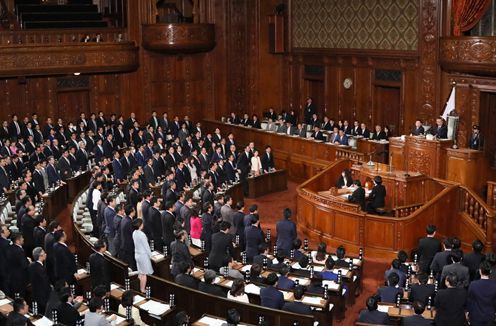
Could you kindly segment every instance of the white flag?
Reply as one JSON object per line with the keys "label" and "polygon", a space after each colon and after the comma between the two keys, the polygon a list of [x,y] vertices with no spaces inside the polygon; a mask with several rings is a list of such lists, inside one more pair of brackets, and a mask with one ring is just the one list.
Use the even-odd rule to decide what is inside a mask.
{"label": "white flag", "polygon": [[453,86],[451,90],[450,95],[447,102],[446,103],[444,111],[442,115],[442,118],[446,120],[447,120],[448,115],[453,111],[455,110],[455,104],[456,90],[456,86]]}

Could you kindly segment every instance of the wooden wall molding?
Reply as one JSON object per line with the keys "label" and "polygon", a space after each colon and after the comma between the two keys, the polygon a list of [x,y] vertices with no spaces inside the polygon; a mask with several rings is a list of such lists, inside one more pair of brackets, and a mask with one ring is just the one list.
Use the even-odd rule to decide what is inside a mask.
{"label": "wooden wall molding", "polygon": [[37,45],[22,45],[0,46],[0,77],[33,76],[67,74],[78,72],[85,73],[96,73],[123,72],[135,70],[139,66],[138,53],[138,49],[133,42],[128,42],[124,43],[79,43],[72,45],[63,44]]}
{"label": "wooden wall molding", "polygon": [[143,45],[145,49],[170,53],[189,53],[209,51],[215,46],[215,24],[209,24],[174,23],[176,24],[143,24],[142,29]]}
{"label": "wooden wall molding", "polygon": [[447,71],[456,72],[477,73],[485,75],[496,72],[496,40],[492,37],[443,37],[440,43],[440,62],[443,69]]}

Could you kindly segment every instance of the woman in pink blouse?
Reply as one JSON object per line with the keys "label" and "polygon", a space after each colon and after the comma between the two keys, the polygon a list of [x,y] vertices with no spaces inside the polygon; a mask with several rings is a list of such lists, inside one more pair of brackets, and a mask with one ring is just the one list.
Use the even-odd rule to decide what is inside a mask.
{"label": "woman in pink blouse", "polygon": [[195,208],[190,219],[190,234],[193,239],[200,239],[201,234],[202,230],[202,221],[199,215],[199,212],[197,208]]}

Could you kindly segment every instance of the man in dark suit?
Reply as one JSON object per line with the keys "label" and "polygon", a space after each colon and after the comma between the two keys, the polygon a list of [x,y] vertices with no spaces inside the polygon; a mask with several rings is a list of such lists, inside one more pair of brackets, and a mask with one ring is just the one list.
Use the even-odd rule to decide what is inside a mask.
{"label": "man in dark suit", "polygon": [[21,220],[21,230],[24,240],[24,249],[27,255],[31,256],[32,251],[34,248],[34,230],[38,223],[35,218],[35,214],[36,212],[34,206],[29,206],[26,212]]}
{"label": "man in dark suit", "polygon": [[48,164],[46,168],[46,171],[48,176],[48,180],[49,186],[53,186],[58,183],[61,179],[60,175],[55,165],[55,158],[52,156],[48,158]]}
{"label": "man in dark suit", "polygon": [[493,325],[496,308],[496,281],[488,279],[491,273],[491,264],[487,261],[485,261],[480,264],[479,270],[481,279],[471,282],[468,289],[467,306],[469,322],[473,325]]}
{"label": "man in dark suit", "polygon": [[439,139],[447,139],[448,137],[447,132],[448,134],[448,129],[444,122],[444,119],[440,117],[436,119],[436,126],[433,126],[430,130],[431,135],[432,135]]}
{"label": "man in dark suit", "polygon": [[306,103],[304,111],[304,115],[305,123],[310,124],[312,116],[316,113],[316,107],[314,103],[313,104],[313,99],[310,97],[308,97],[306,101]]}
{"label": "man in dark suit", "polygon": [[71,177],[72,176],[72,172],[71,163],[69,159],[69,153],[67,149],[65,149],[62,154],[62,155],[58,161],[57,166],[61,177],[64,181]]}
{"label": "man in dark suit", "polygon": [[265,173],[270,172],[274,167],[274,160],[272,152],[271,147],[267,145],[265,150],[265,154],[262,156],[261,160],[262,168]]}
{"label": "man in dark suit", "polygon": [[174,234],[174,227],[176,220],[174,213],[175,207],[175,201],[167,201],[165,204],[165,211],[161,215],[161,222],[162,238],[163,244],[169,248],[175,237]]}
{"label": "man in dark suit", "polygon": [[325,140],[323,133],[320,131],[320,127],[315,125],[314,130],[310,137],[316,140],[323,141]]}
{"label": "man in dark suit", "polygon": [[184,262],[180,262],[179,267],[181,272],[175,276],[174,280],[177,284],[193,289],[198,289],[198,282],[194,277],[190,275],[192,267],[188,263]]}
{"label": "man in dark suit", "polygon": [[220,268],[226,266],[232,260],[233,252],[234,252],[232,235],[229,232],[231,226],[229,222],[223,221],[220,225],[220,232],[214,233],[212,236],[212,247],[209,256],[209,264],[210,268],[218,272]]}
{"label": "man in dark suit", "polygon": [[61,302],[57,308],[58,322],[64,325],[77,325],[77,323],[81,318],[81,317],[78,311],[73,304],[77,302],[76,301],[71,294],[69,288],[65,288],[62,292],[61,297]]}
{"label": "man in dark suit", "polygon": [[151,188],[155,183],[155,172],[153,166],[153,158],[149,158],[145,167],[144,168],[144,177],[146,185]]}
{"label": "man in dark suit", "polygon": [[429,273],[431,263],[433,259],[437,252],[441,251],[441,242],[435,238],[436,232],[436,225],[427,225],[426,230],[427,236],[419,240],[418,248],[417,252],[419,265],[420,269],[425,273]]}
{"label": "man in dark suit", "polygon": [[107,240],[109,249],[111,253],[115,250],[114,246],[114,242],[116,231],[114,227],[114,216],[117,214],[116,209],[117,205],[116,202],[116,198],[113,196],[109,196],[107,199],[108,204],[107,205],[103,212],[103,220],[105,224],[104,234]]}
{"label": "man in dark suit", "polygon": [[109,133],[106,138],[102,145],[103,147],[104,156],[107,158],[111,158],[114,151],[113,137],[111,133]]}
{"label": "man in dark suit", "polygon": [[40,247],[36,247],[33,251],[32,255],[33,257],[33,262],[29,265],[28,270],[29,277],[32,289],[32,301],[37,302],[38,306],[38,311],[43,312],[45,311],[45,306],[48,301],[49,295],[51,291],[51,287],[49,278],[45,267],[46,255],[45,251]]}
{"label": "man in dark suit", "polygon": [[226,180],[233,182],[237,181],[236,180],[236,174],[237,170],[236,165],[235,158],[233,154],[228,154],[228,158],[226,163],[225,166]]}
{"label": "man in dark suit", "polygon": [[282,292],[276,289],[276,285],[278,281],[278,277],[276,273],[272,272],[268,276],[266,280],[267,287],[260,289],[260,298],[262,306],[274,309],[281,309],[284,304],[284,298]]}
{"label": "man in dark suit", "polygon": [[151,206],[148,210],[148,221],[145,221],[145,229],[148,222],[148,228],[150,231],[151,237],[150,239],[154,240],[155,248],[162,250],[163,245],[162,238],[162,225],[160,209],[161,204],[161,200],[157,197],[153,197],[151,200]]}
{"label": "man in dark suit", "polygon": [[12,237],[12,244],[7,251],[7,255],[6,255],[9,274],[9,293],[11,297],[14,297],[14,294],[18,293],[20,296],[24,296],[26,288],[28,281],[28,275],[27,275],[29,263],[23,248],[24,240],[23,236],[21,234],[17,234]]}
{"label": "man in dark suit", "polygon": [[187,238],[187,234],[185,230],[177,231],[176,240],[171,243],[172,266],[171,273],[174,276],[179,274],[185,271],[181,265],[185,263],[189,266],[193,266],[194,265],[192,257],[189,251],[188,245],[186,243]]}
{"label": "man in dark suit", "polygon": [[7,225],[0,224],[0,291],[5,293],[9,293],[8,280],[9,268],[7,268],[7,252],[10,247],[10,239],[9,241],[10,231]]}
{"label": "man in dark suit", "polygon": [[135,179],[136,180],[131,181],[131,187],[128,193],[127,200],[128,198],[128,205],[136,209],[138,201],[139,193],[139,180]]}
{"label": "man in dark suit", "polygon": [[77,163],[80,169],[84,170],[87,169],[89,160],[89,155],[86,149],[86,146],[84,142],[80,142],[79,149],[77,150],[75,155]]}
{"label": "man in dark suit", "polygon": [[436,253],[431,263],[430,268],[431,271],[438,280],[439,282],[440,280],[440,276],[443,269],[450,261],[449,260],[453,244],[452,245],[452,240],[451,238],[447,238],[443,240],[443,245],[444,251],[443,251]]}
{"label": "man in dark suit", "polygon": [[198,286],[198,290],[203,292],[206,293],[221,297],[226,297],[226,294],[222,288],[214,284],[213,283],[216,277],[217,276],[215,271],[209,269],[205,271],[204,276],[204,280],[203,282],[199,282]]}
{"label": "man in dark suit", "polygon": [[99,239],[94,245],[94,249],[97,250],[89,256],[91,283],[92,289],[94,289],[98,286],[102,286],[110,292],[110,272],[108,264],[104,256],[104,254],[107,249],[105,242]]}
{"label": "man in dark suit", "polygon": [[383,312],[377,310],[378,306],[378,301],[375,296],[371,296],[366,300],[366,305],[367,309],[362,310],[359,315],[357,322],[373,324],[387,325],[391,325],[391,322],[387,313]]}
{"label": "man in dark suit", "polygon": [[472,246],[473,250],[472,252],[464,256],[463,260],[463,264],[469,268],[470,276],[470,280],[472,281],[479,278],[480,275],[476,272],[479,270],[480,263],[485,260],[486,256],[482,252],[484,248],[484,244],[479,240],[477,239],[472,242]]}
{"label": "man in dark suit", "polygon": [[428,274],[424,273],[417,274],[417,279],[419,280],[419,284],[415,284],[411,285],[411,290],[409,295],[409,299],[413,302],[418,301],[424,304],[424,305],[428,303],[428,299],[429,297],[433,298],[435,293],[435,284],[428,284]]}
{"label": "man in dark suit", "polygon": [[356,180],[352,183],[357,187],[353,192],[348,198],[349,201],[356,204],[359,204],[362,211],[366,211],[366,203],[365,190],[362,186],[360,180]]}
{"label": "man in dark suit", "polygon": [[378,290],[378,296],[380,297],[380,301],[382,302],[391,303],[395,303],[398,294],[402,294],[402,289],[398,287],[397,286],[400,280],[398,275],[396,272],[392,272],[388,277],[387,284],[388,282],[388,286],[384,287],[380,287]]}
{"label": "man in dark suit", "polygon": [[441,277],[441,283],[446,277],[446,276],[452,273],[456,274],[458,281],[458,285],[456,286],[467,288],[470,280],[470,276],[468,267],[462,265],[463,253],[460,249],[453,249],[450,254],[450,258],[451,264],[445,265],[442,270]]}
{"label": "man in dark suit", "polygon": [[211,249],[211,241],[213,230],[212,230],[214,222],[214,218],[212,214],[213,212],[213,205],[209,203],[207,203],[203,205],[203,212],[204,212],[201,217],[202,221],[202,232],[200,238],[202,240],[205,242],[205,253],[209,253]]}
{"label": "man in dark suit", "polygon": [[238,156],[237,167],[241,172],[240,177],[243,181],[247,177],[250,171],[251,165],[251,157],[252,155],[249,146],[246,146],[244,152]]}
{"label": "man in dark suit", "polygon": [[310,306],[307,305],[301,302],[302,299],[305,292],[305,288],[302,286],[296,286],[293,291],[294,297],[294,301],[292,302],[287,302],[283,304],[282,310],[283,310],[299,314],[310,315],[312,314],[312,310],[311,310]]}
{"label": "man in dark suit", "polygon": [[147,227],[147,224],[150,225],[152,224],[148,215],[149,209],[151,207],[152,191],[150,190],[146,190],[143,194],[144,199],[141,206],[143,219],[144,227],[144,231],[148,238],[149,239],[151,239],[152,234],[151,233],[151,229]]}
{"label": "man in dark suit", "polygon": [[245,243],[247,259],[248,262],[251,262],[255,256],[259,253],[259,245],[265,242],[263,231],[259,227],[259,223],[260,223],[258,214],[251,214],[251,225],[245,227]]}
{"label": "man in dark suit", "polygon": [[425,305],[421,302],[417,301],[413,303],[413,309],[415,313],[415,315],[404,317],[402,321],[402,326],[427,326],[432,325],[432,321],[425,319],[422,315],[425,310]]}
{"label": "man in dark suit", "polygon": [[288,207],[283,210],[283,219],[277,222],[276,226],[277,238],[277,242],[276,242],[278,250],[282,251],[285,255],[289,255],[291,248],[292,250],[293,242],[297,237],[296,224],[291,220],[292,212]]}
{"label": "man in dark suit", "polygon": [[125,210],[125,215],[122,219],[120,226],[120,242],[119,255],[122,260],[129,265],[132,270],[136,270],[136,264],[134,256],[134,242],[132,237],[133,231],[132,222],[135,217],[136,213],[136,208],[128,205]]}
{"label": "man in dark suit", "polygon": [[66,244],[66,235],[63,230],[55,231],[54,237],[55,243],[53,247],[53,251],[55,260],[55,270],[57,279],[65,280],[68,284],[72,284],[77,270],[74,254],[70,251]]}
{"label": "man in dark suit", "polygon": [[458,281],[456,274],[451,273],[447,275],[445,281],[446,289],[439,290],[435,297],[434,304],[436,308],[436,315],[434,321],[436,325],[440,325],[461,326],[465,325],[465,306],[467,297],[467,293],[465,289],[461,287],[457,287]]}
{"label": "man in dark suit", "polygon": [[26,315],[29,314],[29,307],[25,300],[21,297],[14,299],[13,304],[13,312],[9,313],[8,317],[6,321],[6,326],[14,326],[21,325],[34,326],[30,320]]}
{"label": "man in dark suit", "polygon": [[399,259],[394,259],[391,264],[391,267],[387,270],[385,272],[384,277],[386,282],[388,281],[389,277],[392,273],[396,273],[399,277],[399,281],[398,283],[400,287],[404,287],[405,286],[406,278],[406,274],[401,271],[401,263]]}
{"label": "man in dark suit", "polygon": [[115,151],[113,156],[114,158],[112,162],[112,167],[113,173],[116,179],[121,182],[125,179],[126,176],[124,175],[122,166],[120,160],[120,153],[117,151]]}
{"label": "man in dark suit", "polygon": [[480,133],[480,129],[478,125],[474,125],[473,128],[472,134],[469,141],[469,148],[471,149],[478,150],[483,150],[484,140],[481,134]]}
{"label": "man in dark suit", "polygon": [[424,135],[425,131],[424,127],[422,125],[422,121],[420,120],[416,120],[415,123],[415,127],[412,129],[411,134],[413,136],[415,136]]}
{"label": "man in dark suit", "polygon": [[374,186],[370,194],[369,193],[369,198],[370,202],[368,203],[367,208],[368,212],[372,213],[376,213],[378,208],[379,209],[384,208],[385,206],[386,190],[384,186],[382,184],[382,177],[378,176],[375,176],[373,182],[374,180]]}
{"label": "man in dark suit", "polygon": [[37,219],[38,225],[34,228],[33,235],[33,246],[35,247],[39,247],[44,248],[44,245],[45,237],[47,233],[46,227],[47,225],[47,221],[45,217],[41,216],[40,215]]}

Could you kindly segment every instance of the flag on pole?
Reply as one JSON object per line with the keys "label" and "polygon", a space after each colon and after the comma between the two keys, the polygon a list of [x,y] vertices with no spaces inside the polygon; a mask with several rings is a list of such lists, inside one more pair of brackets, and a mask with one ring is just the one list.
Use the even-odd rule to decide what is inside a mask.
{"label": "flag on pole", "polygon": [[445,105],[445,108],[443,113],[442,116],[443,119],[447,120],[448,115],[453,111],[455,110],[455,104],[456,90],[456,86],[453,86],[450,93],[448,100]]}

